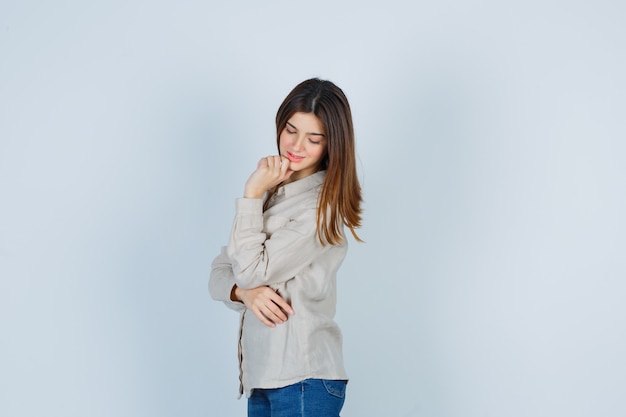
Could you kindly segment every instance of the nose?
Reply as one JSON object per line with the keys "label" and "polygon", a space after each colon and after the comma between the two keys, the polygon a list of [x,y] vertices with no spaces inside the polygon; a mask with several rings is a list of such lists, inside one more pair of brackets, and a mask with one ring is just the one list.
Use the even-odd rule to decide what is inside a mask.
{"label": "nose", "polygon": [[292,145],[294,150],[299,150],[303,149],[305,137],[303,136],[300,136],[296,137]]}

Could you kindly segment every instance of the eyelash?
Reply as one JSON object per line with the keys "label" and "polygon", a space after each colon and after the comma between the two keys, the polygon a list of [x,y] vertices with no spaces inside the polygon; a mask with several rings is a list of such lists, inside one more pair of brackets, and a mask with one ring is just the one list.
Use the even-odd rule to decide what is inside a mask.
{"label": "eyelash", "polygon": [[[321,143],[321,141],[315,141],[309,138],[310,139],[308,139],[310,143],[317,145]],[[293,134],[297,133],[295,131],[291,131],[289,128],[285,128],[286,132],[289,134]]]}

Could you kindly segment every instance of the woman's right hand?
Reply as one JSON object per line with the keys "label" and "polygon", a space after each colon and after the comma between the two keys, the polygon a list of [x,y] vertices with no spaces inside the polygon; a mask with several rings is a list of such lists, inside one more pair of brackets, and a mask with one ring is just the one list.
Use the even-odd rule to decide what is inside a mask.
{"label": "woman's right hand", "polygon": [[294,311],[288,303],[274,290],[267,286],[263,286],[251,289],[243,289],[235,285],[231,293],[231,301],[242,301],[246,307],[254,313],[261,322],[270,327],[274,327],[278,324],[284,323],[288,319],[288,315],[293,315]]}
{"label": "woman's right hand", "polygon": [[294,171],[289,170],[290,161],[286,158],[278,155],[274,155],[260,159],[255,170],[248,179],[245,185],[244,194],[244,198],[261,198],[266,191],[274,187],[289,178]]}

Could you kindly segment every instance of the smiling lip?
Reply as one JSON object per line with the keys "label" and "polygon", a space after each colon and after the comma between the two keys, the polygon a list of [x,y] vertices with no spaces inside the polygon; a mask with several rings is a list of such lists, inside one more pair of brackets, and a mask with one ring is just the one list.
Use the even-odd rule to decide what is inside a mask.
{"label": "smiling lip", "polygon": [[299,162],[303,160],[305,158],[303,157],[297,156],[289,152],[287,152],[287,158],[292,162]]}

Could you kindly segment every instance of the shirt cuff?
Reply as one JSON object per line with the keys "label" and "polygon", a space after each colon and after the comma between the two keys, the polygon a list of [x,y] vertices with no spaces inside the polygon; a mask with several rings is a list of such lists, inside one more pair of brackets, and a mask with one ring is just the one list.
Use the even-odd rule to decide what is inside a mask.
{"label": "shirt cuff", "polygon": [[262,215],[263,207],[263,199],[247,198],[238,198],[236,201],[236,213],[239,215]]}

